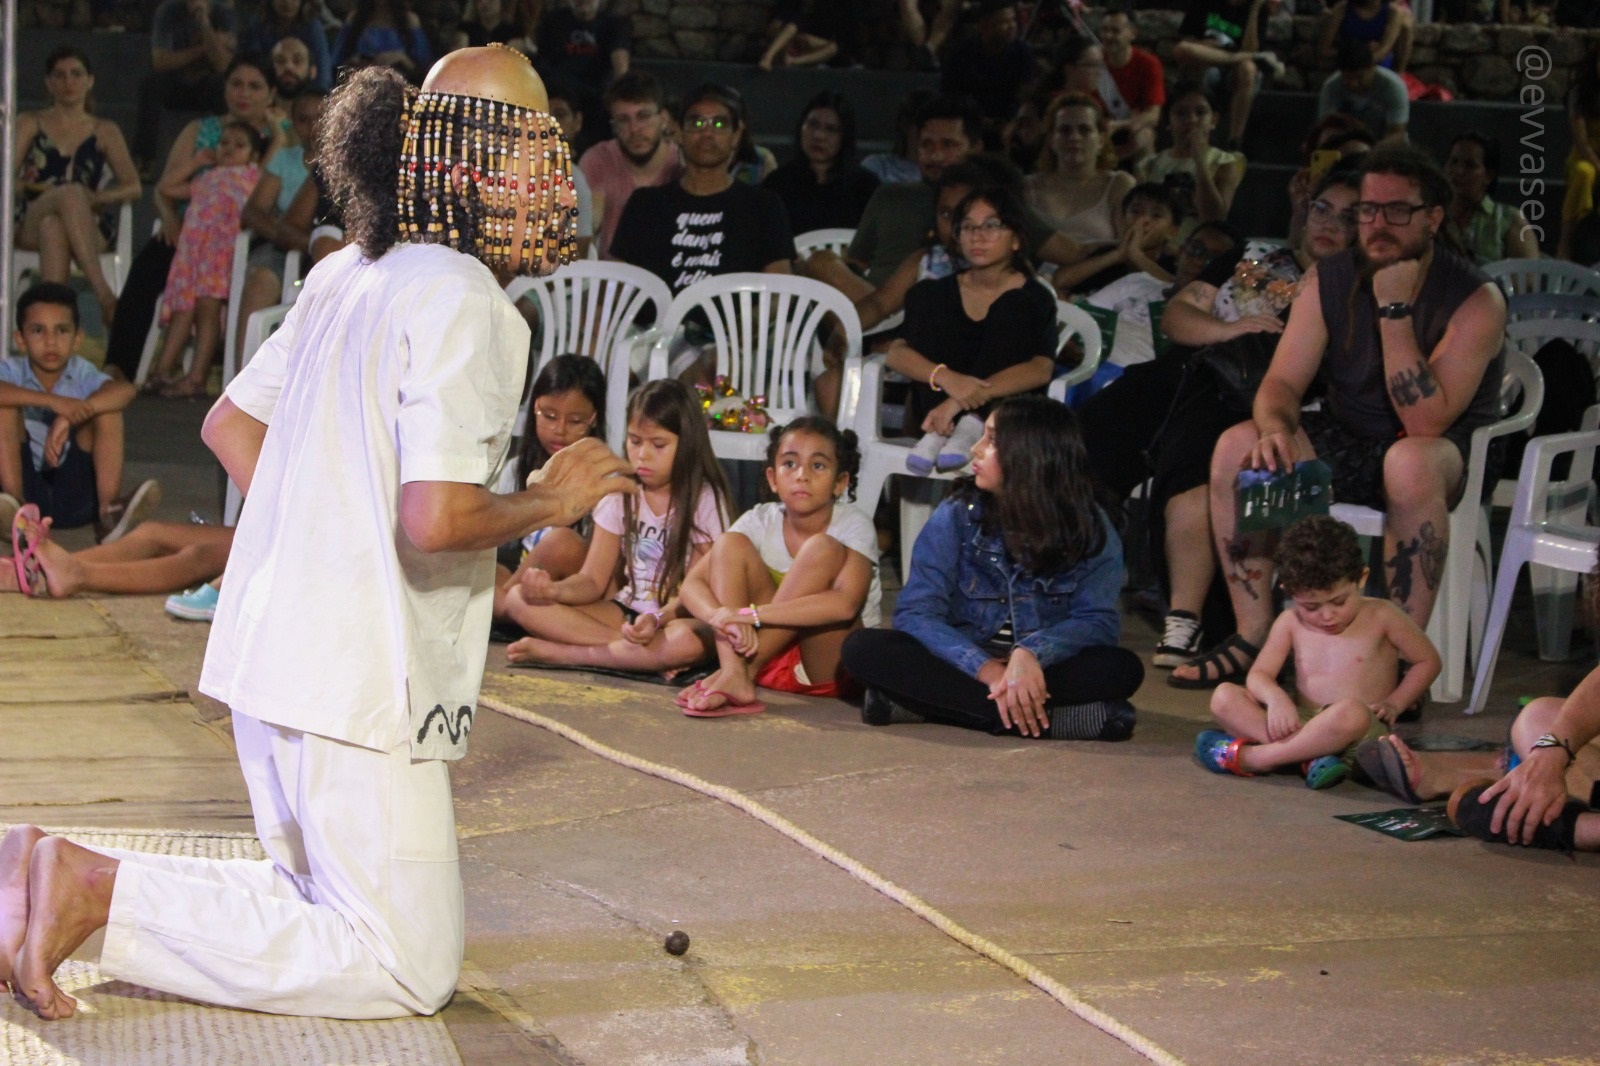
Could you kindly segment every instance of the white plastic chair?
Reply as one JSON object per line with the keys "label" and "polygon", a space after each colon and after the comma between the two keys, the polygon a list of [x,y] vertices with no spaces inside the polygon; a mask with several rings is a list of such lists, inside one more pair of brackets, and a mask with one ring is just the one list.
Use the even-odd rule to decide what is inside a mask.
{"label": "white plastic chair", "polygon": [[1509,298],[1531,294],[1580,294],[1600,296],[1600,271],[1564,260],[1537,258],[1521,258],[1495,261],[1484,265],[1483,269],[1502,289]]}
{"label": "white plastic chair", "polygon": [[[619,262],[582,260],[567,265],[548,277],[515,279],[505,290],[513,302],[531,293],[538,301],[543,339],[532,368],[534,376],[554,356],[568,352],[589,355],[599,361],[607,380],[606,420],[609,446],[620,452],[625,435],[625,412],[632,361],[631,354],[635,344],[652,340],[655,334],[638,335],[638,324],[647,307],[654,307],[653,319],[660,323],[671,302],[671,292],[665,282],[647,270]],[[525,395],[516,430],[518,436],[524,431],[527,400]]]}
{"label": "white plastic chair", "polygon": [[1573,456],[1567,482],[1590,483],[1600,432],[1591,427],[1600,416],[1600,407],[1591,407],[1584,418],[1590,429],[1532,439],[1523,456],[1516,495],[1495,580],[1493,600],[1480,649],[1468,714],[1480,711],[1486,702],[1520,569],[1530,564],[1541,658],[1546,658],[1546,636],[1559,636],[1563,645],[1570,640],[1573,595],[1579,575],[1591,572],[1600,556],[1600,530],[1585,513],[1589,493],[1561,500],[1551,479],[1553,459],[1565,453]]}
{"label": "white plastic chair", "polygon": [[[716,374],[726,376],[733,389],[744,397],[765,396],[771,421],[782,424],[811,411],[809,389],[813,364],[820,360],[824,321],[833,315],[845,330],[845,379],[857,378],[861,351],[861,328],[851,301],[831,286],[807,278],[763,273],[731,273],[701,280],[680,292],[668,307],[651,351],[647,381],[684,373],[693,363],[698,353],[688,352],[669,365],[670,349],[687,316],[698,308],[709,322],[716,354]],[[766,434],[712,430],[713,451],[721,458],[761,460],[766,454]],[[850,425],[857,390],[846,388],[841,400],[838,424]]]}
{"label": "white plastic chair", "polygon": [[[870,514],[875,511],[889,476],[896,475],[928,481],[950,480],[960,475],[960,471],[916,475],[906,470],[906,459],[916,443],[916,437],[886,437],[883,423],[882,384],[887,370],[885,355],[874,355],[863,359],[853,424],[860,443],[862,459],[858,483],[857,505]],[[1047,394],[1060,402],[1070,387],[1092,376],[1102,357],[1103,342],[1099,326],[1087,312],[1071,304],[1057,300],[1058,348],[1074,336],[1078,337],[1085,354],[1079,366],[1050,383]],[[911,554],[917,536],[928,520],[937,502],[932,493],[912,495],[903,491],[899,507],[901,572],[908,573]]]}
{"label": "white plastic chair", "polygon": [[823,228],[809,231],[798,235],[793,240],[798,255],[804,257],[818,250],[827,250],[842,256],[854,238],[857,231],[853,228]]}
{"label": "white plastic chair", "polygon": [[[1506,388],[1518,393],[1505,407],[1516,411],[1472,432],[1463,497],[1449,515],[1449,549],[1427,632],[1441,656],[1443,669],[1431,688],[1432,697],[1439,702],[1453,702],[1462,699],[1470,629],[1481,635],[1488,610],[1489,580],[1491,574],[1488,509],[1482,501],[1489,443],[1495,438],[1531,428],[1543,401],[1543,379],[1531,358],[1517,349],[1506,352]],[[1382,538],[1385,526],[1385,514],[1372,508],[1334,503],[1330,514],[1352,526],[1363,537]]]}
{"label": "white plastic chair", "polygon": [[[290,304],[281,304],[253,313],[248,320],[238,370],[246,366],[265,340],[281,326],[290,309]],[[230,478],[226,488],[223,524],[230,527],[236,525],[244,498]],[[230,374],[225,366],[223,385],[224,390],[236,372]]]}
{"label": "white plastic chair", "polygon": [[[132,258],[133,220],[131,203],[125,202],[119,208],[115,245],[99,256],[101,269],[114,293],[120,294],[127,277]],[[13,249],[13,290],[21,292],[23,275],[40,270],[39,252]]]}
{"label": "white plastic chair", "polygon": [[1600,320],[1600,295],[1588,293],[1534,292],[1507,296],[1507,313],[1508,323],[1528,320],[1551,319],[1582,320],[1593,321]]}

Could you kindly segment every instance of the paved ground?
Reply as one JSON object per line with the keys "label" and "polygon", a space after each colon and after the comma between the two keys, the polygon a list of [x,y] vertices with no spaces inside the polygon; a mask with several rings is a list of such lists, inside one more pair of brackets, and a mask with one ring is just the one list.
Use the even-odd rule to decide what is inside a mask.
{"label": "paved ground", "polygon": [[[1245,781],[1202,773],[1187,752],[1205,718],[1203,698],[1146,683],[1136,738],[1123,745],[1024,743],[922,725],[869,730],[845,704],[775,696],[763,717],[702,722],[677,715],[666,689],[569,673],[508,671],[492,648],[485,697],[562,721],[611,746],[740,791],[1062,983],[1095,1008],[1189,1063],[1576,1063],[1600,1061],[1600,1020],[1590,1008],[1600,990],[1591,950],[1600,909],[1599,863],[1453,840],[1403,844],[1331,817],[1394,807],[1394,800],[1355,785],[1313,794],[1292,777]],[[1009,971],[968,949],[848,873],[726,804],[602,759],[538,726],[485,710],[454,780],[468,894],[468,972],[445,1017],[466,1063],[1122,1063],[1138,1056]],[[0,820],[85,825],[240,829],[250,825],[222,708],[192,694],[206,629],[165,619],[157,597],[92,601],[89,657],[56,657],[20,636],[50,608],[5,598],[0,615],[0,662],[27,685],[0,702],[10,741],[0,752]],[[216,484],[195,433],[201,407],[155,400],[133,410],[134,474],[164,479],[167,517],[216,509]],[[1422,733],[1502,738],[1516,694],[1565,690],[1590,664],[1538,665],[1527,615],[1516,618],[1489,715],[1464,720],[1453,707],[1430,708]],[[1140,650],[1154,642],[1148,624],[1129,614],[1125,639]],[[675,959],[660,947],[672,928],[691,934],[689,953]],[[96,686],[134,685],[141,700],[105,701]]]}

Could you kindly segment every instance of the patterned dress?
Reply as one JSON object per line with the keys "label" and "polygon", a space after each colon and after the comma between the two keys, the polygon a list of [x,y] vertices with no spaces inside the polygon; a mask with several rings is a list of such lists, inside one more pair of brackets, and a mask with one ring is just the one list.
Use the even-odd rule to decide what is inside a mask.
{"label": "patterned dress", "polygon": [[[87,137],[70,156],[63,153],[53,142],[41,126],[23,153],[20,168],[19,198],[15,208],[14,218],[19,228],[31,203],[54,187],[71,184],[82,184],[92,192],[100,190],[110,175],[109,158],[93,133]],[[116,212],[102,212],[96,222],[108,245],[115,239]]]}
{"label": "patterned dress", "polygon": [[199,298],[226,299],[229,294],[234,247],[239,232],[242,208],[258,181],[260,168],[253,164],[216,167],[193,179],[190,199],[164,294],[163,323],[174,313],[193,310]]}

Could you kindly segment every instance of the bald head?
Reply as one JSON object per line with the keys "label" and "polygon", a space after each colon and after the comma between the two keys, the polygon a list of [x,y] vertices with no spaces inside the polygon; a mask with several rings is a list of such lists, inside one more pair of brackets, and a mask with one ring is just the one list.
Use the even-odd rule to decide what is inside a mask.
{"label": "bald head", "polygon": [[544,84],[528,59],[513,49],[497,46],[464,48],[448,53],[433,66],[422,85],[422,92],[445,93],[493,100],[539,112],[548,112],[548,98]]}

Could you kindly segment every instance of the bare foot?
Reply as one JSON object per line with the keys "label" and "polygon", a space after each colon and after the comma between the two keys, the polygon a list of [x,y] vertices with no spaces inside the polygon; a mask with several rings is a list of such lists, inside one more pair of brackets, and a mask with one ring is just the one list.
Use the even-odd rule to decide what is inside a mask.
{"label": "bare foot", "polygon": [[40,1018],[48,1020],[71,1017],[78,1003],[55,986],[53,975],[64,960],[107,921],[118,862],[59,837],[48,837],[36,843],[31,856],[29,882],[29,917],[25,939],[15,958],[12,986],[14,994],[28,1001]]}
{"label": "bare foot", "polygon": [[37,546],[37,556],[45,575],[48,592],[52,598],[62,598],[70,596],[82,590],[85,580],[83,566],[68,551],[52,540],[45,540]]}
{"label": "bare foot", "polygon": [[31,855],[37,842],[46,835],[33,825],[18,825],[9,829],[0,843],[0,991],[11,988],[13,962],[25,938],[28,916],[28,886]]}
{"label": "bare foot", "polygon": [[724,667],[703,681],[681,691],[675,701],[682,708],[697,711],[711,711],[730,705],[750,705],[758,702],[756,686],[743,670],[730,670]]}
{"label": "bare foot", "polygon": [[572,661],[569,653],[572,647],[556,642],[530,636],[519,639],[507,646],[507,658],[510,663],[517,663],[560,665],[570,665]]}
{"label": "bare foot", "polygon": [[1398,754],[1405,769],[1407,781],[1417,796],[1426,802],[1449,794],[1450,790],[1430,780],[1424,766],[1415,753],[1396,735],[1391,734],[1379,741],[1390,743]]}

